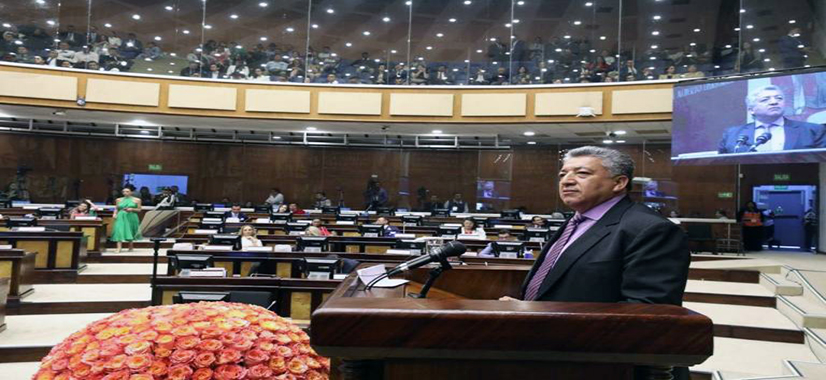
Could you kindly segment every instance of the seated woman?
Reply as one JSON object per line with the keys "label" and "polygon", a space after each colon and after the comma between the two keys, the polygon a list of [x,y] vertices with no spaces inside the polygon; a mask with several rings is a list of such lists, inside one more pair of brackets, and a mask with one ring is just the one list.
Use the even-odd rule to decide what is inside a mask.
{"label": "seated woman", "polygon": [[311,225],[312,226],[308,226],[304,233],[304,236],[324,236],[319,228],[315,226]]}
{"label": "seated woman", "polygon": [[319,236],[333,236],[337,234],[335,232],[331,232],[324,226],[323,225],[321,219],[315,218],[317,219],[313,219],[312,223],[312,227],[316,227],[319,230],[320,234]]}
{"label": "seated woman", "polygon": [[472,218],[467,218],[463,220],[462,227],[460,230],[460,234],[465,235],[475,235],[475,238],[482,240],[484,240],[487,238],[484,228],[480,227],[476,221]]}
{"label": "seated woman", "polygon": [[289,213],[290,211],[287,204],[283,204],[279,206],[276,212],[277,213]]}
{"label": "seated woman", "polygon": [[238,233],[241,237],[241,245],[243,250],[249,247],[262,247],[263,243],[257,237],[257,230],[253,226],[249,225],[245,225],[241,227]]}
{"label": "seated woman", "polygon": [[77,206],[70,211],[70,219],[75,219],[80,216],[97,216],[97,211],[99,210],[89,199],[85,199]]}
{"label": "seated woman", "polygon": [[546,228],[546,222],[543,217],[537,216],[533,216],[535,217],[532,217],[530,228]]}

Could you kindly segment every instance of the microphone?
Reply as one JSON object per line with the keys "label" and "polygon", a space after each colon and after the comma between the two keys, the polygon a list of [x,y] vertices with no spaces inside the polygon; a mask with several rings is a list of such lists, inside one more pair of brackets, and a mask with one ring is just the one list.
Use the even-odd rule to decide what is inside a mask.
{"label": "microphone", "polygon": [[766,143],[770,140],[772,136],[771,133],[767,132],[759,136],[755,139],[755,144],[750,147],[749,151],[752,152],[756,151],[756,148],[760,145],[762,145]]}
{"label": "microphone", "polygon": [[464,244],[456,241],[452,241],[438,248],[426,255],[421,256],[403,263],[388,271],[384,277],[388,277],[405,271],[423,266],[429,263],[443,261],[450,257],[456,257],[461,255],[466,252],[467,249]]}
{"label": "microphone", "polygon": [[748,139],[750,138],[746,135],[740,135],[738,138],[734,147],[734,152],[737,152],[738,148],[739,148],[748,144]]}

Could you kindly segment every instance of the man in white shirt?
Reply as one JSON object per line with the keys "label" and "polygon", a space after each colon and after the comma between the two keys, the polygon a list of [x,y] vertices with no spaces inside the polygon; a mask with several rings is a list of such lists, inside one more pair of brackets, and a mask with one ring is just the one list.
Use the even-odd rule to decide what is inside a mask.
{"label": "man in white shirt", "polygon": [[73,64],[76,62],[76,57],[75,59],[76,52],[70,49],[68,42],[59,42],[59,48],[57,51],[57,61],[67,61]]}
{"label": "man in white shirt", "polygon": [[165,188],[162,195],[160,201],[156,205],[156,209],[173,209],[175,205],[176,201],[175,195],[167,188]]}
{"label": "man in white shirt", "polygon": [[785,97],[781,88],[772,85],[758,88],[751,92],[746,98],[748,112],[753,116],[754,122],[739,126],[726,128],[718,147],[718,153],[767,152],[789,150],[826,148],[826,128],[821,125],[788,119],[784,117],[785,107]]}

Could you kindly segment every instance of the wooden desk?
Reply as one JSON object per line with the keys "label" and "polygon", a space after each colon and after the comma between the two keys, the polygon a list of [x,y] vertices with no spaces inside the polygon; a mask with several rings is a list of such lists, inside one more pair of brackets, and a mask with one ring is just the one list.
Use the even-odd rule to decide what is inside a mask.
{"label": "wooden desk", "polygon": [[39,270],[66,271],[76,273],[86,266],[85,262],[87,254],[87,244],[82,232],[55,232],[51,231],[35,232],[0,231],[0,244],[10,244],[12,247],[30,252],[36,252],[35,268]]}
{"label": "wooden desk", "polygon": [[39,220],[38,225],[47,227],[58,226],[67,226],[71,231],[82,232],[87,239],[86,244],[87,253],[94,254],[98,254],[102,253],[108,238],[107,230],[108,226],[102,219],[98,220],[82,221],[84,220],[58,219],[56,220]]}
{"label": "wooden desk", "polygon": [[29,252],[19,249],[13,249],[9,250],[0,250],[0,278],[9,278],[10,282],[8,296],[10,302],[19,302],[20,299],[34,292],[33,286],[36,256],[38,254],[34,252]]}
{"label": "wooden desk", "polygon": [[396,288],[361,290],[355,276],[349,276],[312,315],[310,332],[312,345],[319,354],[342,361],[343,378],[408,380],[431,379],[490,379],[513,378],[536,379],[603,379],[632,380],[637,369],[644,373],[643,379],[668,379],[673,366],[689,366],[701,363],[713,354],[713,322],[704,316],[680,307],[664,305],[606,303],[577,303],[498,301],[499,296],[518,292],[529,266],[486,267],[473,266],[446,271],[436,283],[429,299],[406,298],[405,294],[418,291],[428,269],[419,268],[406,275],[413,283]]}
{"label": "wooden desk", "polygon": [[[276,262],[277,276],[285,278],[304,278],[303,267],[303,257],[323,258],[333,254],[341,258],[357,260],[363,263],[400,263],[413,258],[415,256],[394,254],[374,254],[339,252],[284,252],[270,253],[235,251],[204,251],[168,250],[166,256],[173,256],[179,254],[188,254],[211,255],[216,267],[226,268],[228,276],[237,275],[248,277],[253,264],[268,261]],[[169,265],[167,275],[176,275],[171,265]]]}
{"label": "wooden desk", "polygon": [[10,282],[10,278],[0,277],[0,332],[4,331],[6,328],[5,320],[7,299],[7,295],[9,292]]}
{"label": "wooden desk", "polygon": [[273,293],[276,301],[275,312],[281,316],[302,320],[308,320],[312,312],[341,284],[341,280],[316,280],[281,278],[253,277],[221,278],[200,278],[165,276],[161,276],[156,279],[152,299],[161,304],[172,304],[173,296],[180,291],[263,291]]}

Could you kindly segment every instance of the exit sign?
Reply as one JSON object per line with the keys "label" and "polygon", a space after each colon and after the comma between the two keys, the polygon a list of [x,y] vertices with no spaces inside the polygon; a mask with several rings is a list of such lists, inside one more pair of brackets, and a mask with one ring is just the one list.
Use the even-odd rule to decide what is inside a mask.
{"label": "exit sign", "polygon": [[163,166],[160,164],[149,164],[148,166],[148,170],[151,171],[161,171],[163,170]]}
{"label": "exit sign", "polygon": [[718,194],[718,198],[733,198],[733,193],[731,192],[719,192]]}
{"label": "exit sign", "polygon": [[790,179],[790,175],[788,174],[774,174],[774,181],[789,181]]}

